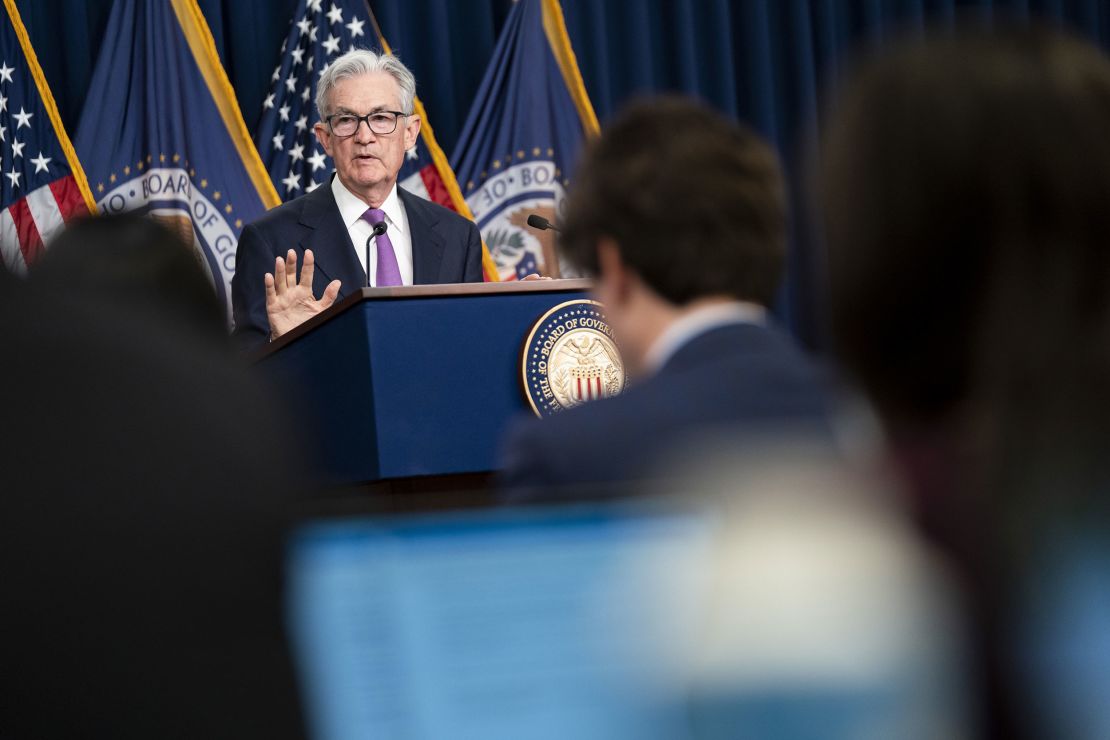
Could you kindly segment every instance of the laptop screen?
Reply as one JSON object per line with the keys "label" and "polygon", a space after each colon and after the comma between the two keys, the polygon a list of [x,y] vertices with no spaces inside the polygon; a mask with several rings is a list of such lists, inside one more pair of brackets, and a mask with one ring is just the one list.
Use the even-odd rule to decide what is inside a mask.
{"label": "laptop screen", "polygon": [[959,622],[946,573],[892,508],[877,499],[836,490],[826,477],[823,484],[753,487],[717,501],[689,498],[361,517],[306,524],[296,535],[290,555],[291,624],[313,736],[321,740],[356,738],[466,738],[527,740],[775,737],[784,740],[873,737],[961,737],[970,725]]}
{"label": "laptop screen", "polygon": [[296,535],[290,555],[291,624],[314,736],[320,738],[570,738],[673,738],[685,736],[683,711],[663,677],[674,672],[659,669],[694,615],[694,584],[687,595],[668,588],[670,604],[688,602],[690,609],[655,610],[660,586],[636,574],[660,573],[659,568],[642,568],[645,562],[678,564],[698,555],[708,542],[709,518],[693,511],[610,504],[550,508],[506,509],[354,519],[308,524]]}

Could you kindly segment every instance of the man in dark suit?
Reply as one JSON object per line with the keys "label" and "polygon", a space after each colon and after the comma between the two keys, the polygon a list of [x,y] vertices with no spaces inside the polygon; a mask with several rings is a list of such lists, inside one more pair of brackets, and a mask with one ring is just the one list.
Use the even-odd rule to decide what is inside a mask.
{"label": "man in dark suit", "polygon": [[237,336],[249,347],[277,337],[330,306],[335,300],[362,287],[482,281],[482,240],[474,224],[449,210],[399,189],[396,179],[407,151],[416,144],[422,120],[414,114],[415,80],[398,58],[357,49],[338,58],[325,70],[319,82],[316,103],[320,118],[313,128],[320,144],[335,163],[336,172],[330,183],[273,210],[243,230],[239,243],[232,292]]}
{"label": "man in dark suit", "polygon": [[604,308],[633,384],[623,395],[587,403],[546,419],[525,421],[509,431],[501,482],[511,500],[588,492],[652,475],[656,463],[711,434],[756,434],[804,431],[828,435],[824,385],[820,373],[786,335],[776,329],[766,312],[780,281],[785,255],[785,194],[775,154],[756,135],[696,103],[667,98],[639,103],[619,115],[586,152],[570,194],[560,242],[566,257],[596,276],[595,293]]}

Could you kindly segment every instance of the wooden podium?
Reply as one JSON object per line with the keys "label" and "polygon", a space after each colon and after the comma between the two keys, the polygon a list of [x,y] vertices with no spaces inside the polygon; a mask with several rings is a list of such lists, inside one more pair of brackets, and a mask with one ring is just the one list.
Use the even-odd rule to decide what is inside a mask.
{"label": "wooden podium", "polygon": [[374,490],[445,490],[481,487],[495,468],[500,438],[512,416],[532,413],[522,393],[521,350],[533,323],[552,308],[567,301],[587,298],[588,280],[546,280],[537,281],[361,289],[265,348],[258,357],[258,367],[275,382],[294,409],[296,423],[313,449],[313,472],[330,487],[368,487]]}

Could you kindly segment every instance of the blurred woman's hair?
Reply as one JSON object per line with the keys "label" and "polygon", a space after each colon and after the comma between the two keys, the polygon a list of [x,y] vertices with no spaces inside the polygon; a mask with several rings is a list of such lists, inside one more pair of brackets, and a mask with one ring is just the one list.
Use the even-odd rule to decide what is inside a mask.
{"label": "blurred woman's hair", "polygon": [[1094,47],[1060,32],[1043,28],[963,29],[904,42],[863,62],[840,98],[824,142],[818,180],[829,258],[832,329],[839,358],[873,401],[894,441],[931,447],[934,489],[909,475],[927,528],[961,568],[970,586],[991,735],[1015,737],[1031,704],[1012,684],[1016,675],[1007,636],[1037,564],[1060,539],[1105,528],[1106,513],[1110,458],[1106,453],[1110,417],[1110,61]]}
{"label": "blurred woman's hair", "polygon": [[838,354],[875,402],[890,427],[912,428],[985,417],[999,428],[1025,430],[1009,439],[1040,437],[1055,424],[1084,439],[1105,423],[1091,403],[1105,404],[1110,355],[1110,63],[1097,49],[1062,33],[1045,29],[982,31],[966,30],[911,41],[865,63],[841,98],[824,144],[820,180],[830,261],[831,317]]}

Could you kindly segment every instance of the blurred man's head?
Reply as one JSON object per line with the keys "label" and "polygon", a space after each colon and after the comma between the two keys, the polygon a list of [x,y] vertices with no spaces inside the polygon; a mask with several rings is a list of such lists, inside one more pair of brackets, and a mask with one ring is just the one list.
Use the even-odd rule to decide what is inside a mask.
{"label": "blurred man's head", "polygon": [[780,282],[785,252],[785,194],[778,162],[770,147],[751,131],[694,101],[678,98],[656,98],[632,104],[617,115],[583,154],[569,198],[561,245],[570,261],[597,275],[597,292],[630,366],[634,371],[660,328],[687,309],[713,301],[740,300],[768,306]]}

